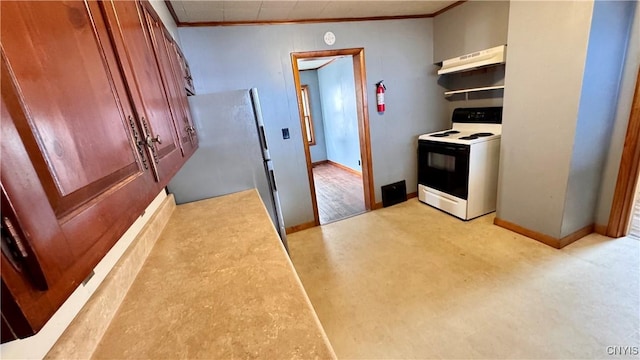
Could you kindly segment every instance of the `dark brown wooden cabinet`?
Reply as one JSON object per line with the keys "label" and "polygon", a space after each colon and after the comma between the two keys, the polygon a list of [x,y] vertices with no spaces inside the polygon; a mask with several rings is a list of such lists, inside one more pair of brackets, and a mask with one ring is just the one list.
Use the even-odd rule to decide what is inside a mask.
{"label": "dark brown wooden cabinet", "polygon": [[182,161],[182,156],[169,102],[156,61],[150,36],[147,31],[145,22],[140,10],[139,2],[131,1],[116,1],[101,1],[105,17],[111,31],[122,69],[128,82],[133,102],[140,118],[142,135],[146,144],[145,150],[149,152],[150,165],[159,181],[172,176],[177,170]]}
{"label": "dark brown wooden cabinet", "polygon": [[184,121],[171,107],[146,24],[138,3],[128,1],[100,2],[88,1],[2,1],[0,38],[1,50],[1,100],[2,290],[2,341],[29,336],[39,330],[157,195],[193,151],[183,152],[177,124]]}
{"label": "dark brown wooden cabinet", "polygon": [[197,147],[197,141],[196,130],[192,121],[187,101],[183,80],[184,78],[181,66],[182,60],[179,59],[178,54],[179,49],[168,32],[163,26],[159,18],[155,13],[148,2],[141,3],[143,15],[146,21],[151,38],[158,65],[161,70],[162,78],[173,114],[176,121],[175,126],[178,132],[182,149],[185,154],[191,154]]}

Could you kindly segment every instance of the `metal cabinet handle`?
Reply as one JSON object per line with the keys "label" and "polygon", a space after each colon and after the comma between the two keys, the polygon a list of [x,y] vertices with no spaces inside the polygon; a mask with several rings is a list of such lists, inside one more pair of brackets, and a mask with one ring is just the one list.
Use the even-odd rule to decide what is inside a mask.
{"label": "metal cabinet handle", "polygon": [[[162,143],[159,134],[154,138],[150,136],[151,132],[144,116],[140,118],[143,126],[143,133],[146,134],[145,138],[143,143],[141,140],[140,145],[146,145],[150,149],[153,156],[154,161],[157,165],[159,162],[159,157],[156,148],[153,144],[155,142],[159,144]],[[157,176],[157,170],[154,166],[154,172]]]}
{"label": "metal cabinet handle", "polygon": [[155,138],[150,136],[151,135],[147,135],[145,139],[145,143],[149,148],[153,148],[153,143],[163,144],[162,143],[162,142],[159,135],[158,134]]}
{"label": "metal cabinet handle", "polygon": [[138,152],[140,158],[144,167],[144,169],[148,169],[149,167],[148,166],[147,159],[144,153],[142,146],[146,145],[145,144],[140,138],[135,122],[131,114],[128,118],[130,125],[131,130]]}
{"label": "metal cabinet handle", "polygon": [[156,135],[156,137],[155,138],[151,138],[151,143],[156,142],[159,144],[163,144],[162,143],[160,136],[161,135]]}

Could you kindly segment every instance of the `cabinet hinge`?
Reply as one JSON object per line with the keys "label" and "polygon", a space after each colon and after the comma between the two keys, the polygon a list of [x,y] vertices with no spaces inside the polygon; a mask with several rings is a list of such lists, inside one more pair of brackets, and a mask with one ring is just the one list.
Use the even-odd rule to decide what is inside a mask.
{"label": "cabinet hinge", "polygon": [[129,116],[128,118],[136,146],[137,147],[140,158],[141,158],[144,169],[148,169],[148,166],[146,157],[144,153],[144,151],[141,145],[141,141],[137,129],[135,122],[132,116]]}
{"label": "cabinet hinge", "polygon": [[14,258],[23,259],[28,257],[28,253],[24,244],[20,236],[9,218],[5,216],[6,217],[2,217],[2,230],[5,230],[6,232],[3,237],[4,242],[8,245],[7,251],[8,249],[13,257]]}
{"label": "cabinet hinge", "polygon": [[0,243],[2,253],[14,269],[27,279],[36,289],[43,291],[48,290],[48,284],[42,268],[29,242],[29,234],[25,232],[21,229],[12,206],[9,201],[4,189],[2,189],[2,209],[3,215],[0,220],[0,228],[1,238]]}

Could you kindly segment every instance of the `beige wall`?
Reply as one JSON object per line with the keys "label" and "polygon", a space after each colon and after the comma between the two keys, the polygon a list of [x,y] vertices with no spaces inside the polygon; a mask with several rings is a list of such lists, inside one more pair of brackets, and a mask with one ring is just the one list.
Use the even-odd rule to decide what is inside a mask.
{"label": "beige wall", "polygon": [[509,5],[509,1],[470,1],[434,17],[434,52],[433,62],[436,63],[446,59],[456,57],[476,51],[506,44],[507,40]]}
{"label": "beige wall", "polygon": [[509,17],[508,56],[506,73],[497,212],[496,216],[502,219],[553,237],[559,237],[564,207],[565,195],[568,178],[586,55],[593,2],[568,1],[564,2],[532,2],[518,1],[511,3]]}
{"label": "beige wall", "polygon": [[518,1],[511,3],[509,18],[508,55],[505,85],[504,112],[497,217],[558,239],[594,222],[606,155],[609,149],[611,131],[614,126],[620,76],[632,10],[633,2],[607,2],[579,1],[545,2]]}

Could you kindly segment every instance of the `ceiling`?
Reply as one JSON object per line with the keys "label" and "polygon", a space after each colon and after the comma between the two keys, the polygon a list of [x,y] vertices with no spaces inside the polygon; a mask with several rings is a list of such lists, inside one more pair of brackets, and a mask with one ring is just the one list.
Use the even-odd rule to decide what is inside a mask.
{"label": "ceiling", "polygon": [[329,63],[338,58],[340,58],[343,56],[331,56],[327,57],[310,58],[300,59],[297,60],[298,66],[298,70],[300,71],[317,69]]}
{"label": "ceiling", "polygon": [[335,19],[368,18],[406,16],[420,16],[431,15],[459,1],[396,1],[379,1],[375,0],[363,1],[316,1],[300,0],[278,1],[248,1],[244,0],[226,1],[202,1],[170,0],[179,24],[204,22],[215,23],[249,23],[272,22],[293,22]]}

